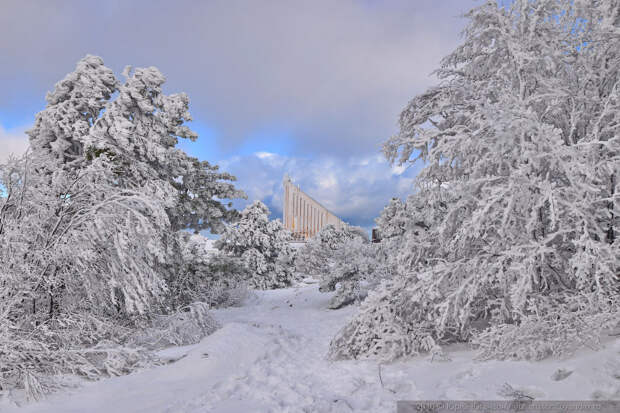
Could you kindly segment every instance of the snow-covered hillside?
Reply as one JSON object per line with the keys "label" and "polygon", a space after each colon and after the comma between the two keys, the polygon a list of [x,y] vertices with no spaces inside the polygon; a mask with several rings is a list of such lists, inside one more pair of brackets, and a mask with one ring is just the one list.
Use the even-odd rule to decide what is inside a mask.
{"label": "snow-covered hillside", "polygon": [[337,311],[326,309],[331,295],[320,293],[314,284],[287,289],[257,292],[241,307],[216,310],[214,314],[223,327],[197,345],[171,348],[161,353],[172,361],[169,365],[145,370],[126,376],[102,380],[68,392],[57,393],[44,401],[18,408],[0,404],[0,410],[7,413],[62,412],[326,412],[394,412],[397,399],[509,399],[519,392],[539,400],[620,399],[620,340],[609,338],[604,349],[598,352],[582,351],[569,360],[548,360],[541,362],[505,361],[473,362],[473,351],[463,348],[453,347],[446,349],[451,361],[432,361],[426,356],[380,366],[375,361],[326,361],[325,356],[330,340],[356,310],[354,305]]}

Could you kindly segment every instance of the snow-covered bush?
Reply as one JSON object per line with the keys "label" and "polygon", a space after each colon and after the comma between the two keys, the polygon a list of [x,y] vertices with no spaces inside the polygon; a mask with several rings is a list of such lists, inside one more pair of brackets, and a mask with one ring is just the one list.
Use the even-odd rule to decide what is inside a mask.
{"label": "snow-covered bush", "polygon": [[371,243],[357,236],[343,242],[339,248],[334,251],[332,264],[329,269],[321,278],[319,288],[320,292],[336,291],[328,306],[332,309],[337,309],[354,302],[363,300],[370,289],[374,288],[381,280],[391,277],[391,272],[386,260],[384,252],[380,245]]}
{"label": "snow-covered bush", "polygon": [[279,220],[270,221],[268,218],[269,212],[268,208],[260,201],[256,201],[244,209],[239,220],[234,224],[228,226],[216,243],[216,247],[223,252],[232,256],[240,258],[249,271],[248,283],[251,287],[259,289],[269,289],[286,287],[292,283],[294,276],[293,269],[294,251],[290,245],[291,236]]}
{"label": "snow-covered bush", "polygon": [[380,246],[370,243],[367,235],[361,228],[345,225],[338,229],[331,225],[327,225],[314,237],[298,250],[295,262],[297,272],[304,275],[308,275],[320,279],[319,290],[322,292],[337,291],[328,305],[333,310],[364,298],[368,290],[381,279],[386,277],[388,272],[385,266],[385,257]]}
{"label": "snow-covered bush", "polygon": [[134,346],[143,347],[150,349],[159,349],[171,346],[194,344],[198,342],[206,336],[212,333],[219,328],[219,323],[210,315],[209,310],[210,306],[205,303],[196,302],[181,308],[176,312],[171,314],[157,315],[152,316],[148,327],[138,333],[130,339],[130,343]]}
{"label": "snow-covered bush", "polygon": [[348,225],[344,225],[339,229],[330,224],[321,229],[317,234],[306,242],[297,252],[295,263],[296,271],[301,274],[312,277],[321,278],[329,272],[334,263],[336,251],[342,247],[343,243],[347,240],[353,239],[356,235]]}
{"label": "snow-covered bush", "polygon": [[126,374],[139,367],[160,364],[156,356],[143,349],[128,347],[123,344],[139,326],[135,323],[125,326],[119,320],[105,319],[81,312],[79,313],[64,313],[37,325],[22,321],[17,328],[15,320],[0,319],[0,354],[2,358],[0,369],[0,390],[22,389],[26,399],[36,400],[72,382],[65,382],[66,375],[74,375],[90,380]]}
{"label": "snow-covered bush", "polygon": [[[493,347],[484,343],[501,343],[496,357],[505,353],[537,358],[536,353],[557,355],[579,343],[570,338],[592,334],[590,327],[604,319],[619,318],[620,245],[617,236],[620,194],[617,174],[620,163],[618,72],[620,12],[617,1],[581,2],[566,0],[517,0],[502,7],[492,1],[469,12],[463,44],[445,59],[436,73],[442,83],[413,99],[400,116],[400,132],[383,146],[389,160],[401,164],[423,161],[425,166],[416,179],[419,191],[405,204],[409,223],[394,248],[398,277],[405,279],[406,292],[400,283],[384,284],[383,299],[366,299],[365,310],[332,342],[338,353],[355,357],[375,354],[375,343],[388,354],[398,356],[415,352],[427,335],[437,343],[446,340],[470,340],[480,334],[480,324],[492,326],[479,337],[482,349]],[[570,334],[547,348],[551,351],[528,351],[528,340],[514,340],[517,334],[538,331],[540,335],[530,339],[540,344],[553,329],[553,320],[561,321]],[[380,324],[372,320],[387,314],[399,314]],[[577,313],[564,318],[569,301]],[[393,301],[392,296],[407,298]]]}
{"label": "snow-covered bush", "polygon": [[209,274],[209,287],[206,293],[206,298],[204,301],[215,307],[225,307],[241,305],[250,294],[249,285],[250,272],[244,262],[239,258],[219,252],[211,256],[207,266],[207,274]]}
{"label": "snow-covered bush", "polygon": [[[374,358],[385,361],[390,361],[405,356],[415,355],[422,351],[429,351],[436,346],[435,341],[434,325],[432,320],[427,319],[427,309],[435,303],[429,298],[421,299],[422,290],[412,288],[415,284],[414,280],[401,277],[396,277],[383,280],[379,286],[368,293],[368,297],[363,301],[359,313],[344,328],[340,330],[330,343],[328,357],[332,359],[355,359]],[[427,297],[433,297],[432,293]]]}
{"label": "snow-covered bush", "polygon": [[618,324],[618,314],[612,310],[592,312],[588,308],[590,303],[581,303],[582,309],[578,309],[578,300],[573,300],[573,305],[562,305],[558,308],[553,308],[543,314],[530,314],[522,318],[518,324],[496,324],[475,336],[472,341],[478,351],[477,357],[482,360],[489,359],[515,359],[540,360],[550,356],[556,356],[560,357],[569,356],[576,350],[584,347],[598,350],[601,346],[601,335]]}

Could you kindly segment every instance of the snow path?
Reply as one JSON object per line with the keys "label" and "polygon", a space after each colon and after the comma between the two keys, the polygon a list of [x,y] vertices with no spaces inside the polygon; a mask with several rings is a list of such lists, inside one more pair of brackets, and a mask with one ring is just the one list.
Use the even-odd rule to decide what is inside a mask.
{"label": "snow path", "polygon": [[[620,340],[610,341],[604,350],[597,353],[586,350],[570,360],[550,360],[537,363],[495,361],[480,363],[472,362],[472,351],[451,348],[451,362],[431,362],[425,357],[381,366],[383,386],[379,379],[379,365],[374,361],[329,362],[324,359],[331,338],[356,311],[355,306],[335,311],[326,309],[330,295],[318,293],[316,284],[296,288],[259,292],[242,307],[213,311],[223,327],[197,345],[165,350],[168,355],[186,355],[175,363],[93,383],[71,392],[59,393],[44,401],[21,408],[7,408],[6,412],[175,412],[395,412],[395,401],[405,399],[502,399],[498,392],[504,382],[538,399],[563,399],[620,398]],[[558,368],[572,370],[573,374],[560,381],[550,379]]]}

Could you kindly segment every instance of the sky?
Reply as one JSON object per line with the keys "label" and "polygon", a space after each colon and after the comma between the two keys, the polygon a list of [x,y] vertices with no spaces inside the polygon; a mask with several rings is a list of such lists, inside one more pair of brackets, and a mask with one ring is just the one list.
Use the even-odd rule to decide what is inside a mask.
{"label": "sky", "polygon": [[398,116],[409,100],[437,82],[432,73],[442,58],[457,46],[466,21],[460,15],[481,2],[472,0],[315,0],[311,1],[281,0],[167,1],[153,0],[0,0],[0,161],[27,148],[25,132],[32,124],[36,113],[45,107],[45,94],[87,54],[99,55],[120,79],[124,66],[159,68],[166,77],[165,93],[187,92],[194,121],[190,125],[200,136],[196,142],[182,142],[181,147],[192,155],[218,165],[237,177],[237,187],[248,193],[248,201],[235,201],[238,208],[258,198],[267,204],[276,219],[282,214],[282,178],[286,173],[306,192],[348,223],[369,229],[391,197],[405,197],[414,190],[414,178],[420,166],[407,169],[389,165],[381,153],[381,144],[397,131]]}

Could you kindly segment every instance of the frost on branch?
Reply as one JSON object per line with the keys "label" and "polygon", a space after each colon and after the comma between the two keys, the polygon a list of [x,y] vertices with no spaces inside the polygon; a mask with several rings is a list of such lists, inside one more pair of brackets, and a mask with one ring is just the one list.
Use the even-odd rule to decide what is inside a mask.
{"label": "frost on branch", "polygon": [[250,272],[248,282],[251,287],[259,289],[270,289],[286,287],[293,282],[293,251],[289,243],[291,239],[290,233],[285,229],[279,220],[268,221],[269,210],[261,201],[256,201],[244,209],[238,222],[227,227],[216,244],[217,249],[232,256],[240,258]]}
{"label": "frost on branch", "polygon": [[[441,83],[411,100],[400,116],[400,132],[384,144],[385,155],[395,164],[410,164],[420,160],[425,165],[417,179],[418,190],[403,207],[395,203],[389,207],[409,215],[403,234],[399,225],[380,222],[388,233],[400,283],[384,284],[381,295],[366,301],[364,309],[332,342],[332,353],[354,358],[380,354],[392,357],[416,353],[426,335],[437,341],[469,341],[476,337],[484,357],[536,358],[562,354],[583,345],[600,332],[599,324],[620,317],[618,298],[620,294],[620,245],[617,235],[620,213],[618,174],[620,162],[620,97],[618,93],[620,58],[620,6],[617,1],[586,2],[565,0],[518,0],[503,8],[492,1],[469,12],[463,44],[445,58],[436,73]],[[397,214],[386,211],[385,218],[398,221]],[[551,335],[568,332],[549,342]]]}

